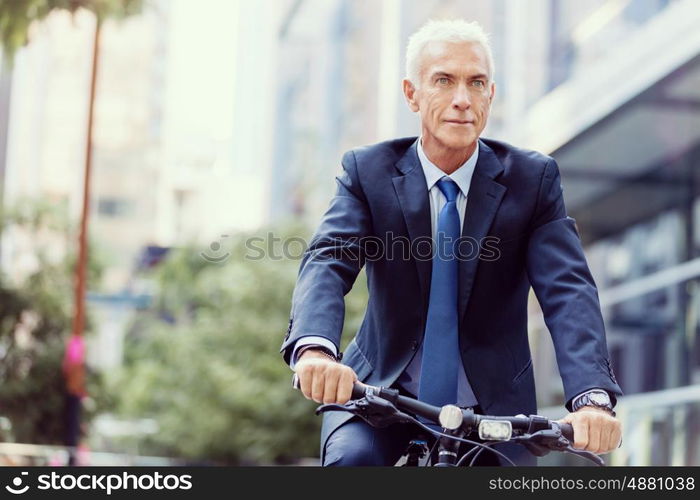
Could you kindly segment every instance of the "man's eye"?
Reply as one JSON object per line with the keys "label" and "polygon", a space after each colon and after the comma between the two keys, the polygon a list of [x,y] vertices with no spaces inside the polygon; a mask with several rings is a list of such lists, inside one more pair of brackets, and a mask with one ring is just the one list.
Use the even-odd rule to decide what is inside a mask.
{"label": "man's eye", "polygon": [[437,83],[441,85],[445,85],[449,82],[448,78],[444,77],[440,77],[439,79],[438,77]]}
{"label": "man's eye", "polygon": [[472,86],[479,88],[484,88],[485,86],[485,82],[482,80],[476,80],[472,81]]}

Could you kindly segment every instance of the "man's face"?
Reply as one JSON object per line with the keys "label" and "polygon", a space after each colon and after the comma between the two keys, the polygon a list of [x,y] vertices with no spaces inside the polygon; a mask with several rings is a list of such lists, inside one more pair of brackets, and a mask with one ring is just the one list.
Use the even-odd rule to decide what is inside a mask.
{"label": "man's face", "polygon": [[473,148],[478,138],[486,125],[496,86],[490,80],[486,54],[481,45],[473,42],[431,42],[424,49],[421,56],[420,73],[420,84],[417,90],[407,79],[403,83],[404,92],[411,109],[420,114],[423,139],[423,146],[462,150]]}

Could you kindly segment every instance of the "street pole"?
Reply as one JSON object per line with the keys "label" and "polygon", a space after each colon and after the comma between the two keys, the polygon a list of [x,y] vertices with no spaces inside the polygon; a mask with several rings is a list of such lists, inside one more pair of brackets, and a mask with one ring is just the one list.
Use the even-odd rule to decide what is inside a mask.
{"label": "street pole", "polygon": [[97,16],[94,37],[90,86],[84,173],[82,212],[80,226],[78,255],[75,272],[74,295],[74,314],[71,337],[67,345],[64,361],[64,374],[66,379],[67,393],[67,413],[66,444],[70,450],[70,460],[71,466],[75,461],[75,450],[79,443],[80,438],[81,400],[86,395],[85,376],[85,345],[84,338],[87,278],[89,218],[93,152],[93,127],[99,54],[100,46],[101,21]]}

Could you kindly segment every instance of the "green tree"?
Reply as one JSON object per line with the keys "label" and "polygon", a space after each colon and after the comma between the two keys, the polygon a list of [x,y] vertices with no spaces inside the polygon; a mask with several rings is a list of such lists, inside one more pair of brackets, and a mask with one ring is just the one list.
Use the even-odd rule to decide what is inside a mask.
{"label": "green tree", "polygon": [[[92,124],[92,110],[94,106],[94,77],[97,71],[99,29],[102,22],[109,18],[121,19],[140,12],[143,6],[143,0],[3,0],[0,4],[0,43],[2,55],[0,59],[0,135],[0,167],[4,165],[10,103],[12,84],[12,69],[14,56],[17,50],[29,42],[29,33],[32,23],[42,21],[54,10],[64,10],[74,13],[81,9],[85,9],[94,13],[97,18],[95,37],[95,54],[93,68],[93,82],[91,92],[88,123]],[[3,176],[4,168],[0,168],[0,187],[4,184]],[[0,205],[2,205],[2,189],[0,189]]]}
{"label": "green tree", "polygon": [[[154,275],[158,288],[153,307],[137,318],[129,334],[124,372],[114,381],[122,416],[155,418],[161,429],[138,444],[141,452],[236,464],[255,463],[286,463],[302,457],[318,456],[320,417],[313,415],[316,405],[291,388],[291,370],[283,362],[279,350],[287,326],[292,293],[300,261],[296,258],[250,260],[244,256],[257,255],[257,251],[246,250],[245,242],[259,247],[263,246],[254,234],[239,234],[225,246],[232,255],[222,264],[208,262],[200,255],[203,250],[192,247],[173,251]],[[366,303],[366,287],[359,282],[347,297],[346,344],[357,327]],[[283,239],[305,233],[299,228],[273,233]],[[289,252],[299,254],[299,245],[288,245]]]}
{"label": "green tree", "polygon": [[[98,65],[100,53],[100,38],[102,23],[109,18],[123,18],[141,11],[144,0],[16,0],[11,2],[0,2],[0,41],[3,46],[3,65],[11,60],[14,53],[19,47],[27,43],[29,36],[29,28],[33,22],[42,20],[55,10],[64,10],[74,13],[81,9],[91,11],[96,18],[94,35],[90,87],[88,101],[87,128],[82,211],[78,243],[78,256],[76,264],[75,295],[75,313],[73,325],[73,333],[79,335],[83,334],[85,315],[85,296],[88,261],[88,228],[92,163],[94,109],[96,96]],[[4,98],[9,98],[9,92],[3,92]],[[0,188],[4,181],[0,177]],[[9,108],[0,106],[0,110]]]}
{"label": "green tree", "polygon": [[[10,435],[0,436],[4,440],[43,444],[62,444],[65,432],[64,409],[65,390],[61,367],[66,337],[70,329],[72,276],[76,256],[70,255],[56,262],[48,257],[49,247],[62,239],[69,239],[73,233],[66,222],[67,218],[54,206],[39,202],[25,202],[4,213],[0,221],[0,228],[12,226],[36,237],[38,262],[34,271],[18,282],[12,282],[5,276],[0,275],[0,415],[8,418],[11,423]],[[97,284],[103,267],[93,257],[90,267],[90,281]],[[99,395],[100,379],[93,373],[89,379],[89,389]],[[47,241],[45,245],[40,244],[39,234]]]}
{"label": "green tree", "polygon": [[33,22],[44,20],[53,10],[64,10],[74,13],[81,9],[91,10],[101,21],[108,18],[123,18],[138,13],[142,8],[143,0],[10,0],[0,2],[0,43],[10,60],[18,49],[28,42],[29,28]]}

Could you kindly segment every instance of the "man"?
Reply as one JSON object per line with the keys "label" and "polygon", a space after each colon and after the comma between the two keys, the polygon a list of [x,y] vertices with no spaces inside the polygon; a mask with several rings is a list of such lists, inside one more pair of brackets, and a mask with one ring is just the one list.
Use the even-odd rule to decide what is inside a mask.
{"label": "man", "polygon": [[[281,350],[298,376],[303,395],[317,402],[347,402],[356,379],[372,385],[392,386],[433,404],[455,403],[485,414],[536,414],[535,386],[527,336],[527,300],[530,287],[534,288],[552,337],[570,414],[562,419],[574,425],[575,447],[603,454],[619,446],[622,428],[612,409],[621,392],[610,367],[597,292],[585,260],[573,219],[566,216],[557,164],[551,157],[479,137],[485,127],[495,92],[493,60],[486,36],[477,24],[457,20],[430,22],[413,35],[409,41],[403,90],[408,106],[421,117],[421,137],[394,140],[353,150],[344,155],[337,191],[303,259],[294,294],[289,328]],[[393,465],[417,430],[403,423],[379,430],[344,412],[325,413],[320,446],[323,465]],[[344,298],[364,264],[368,276],[369,300],[364,323],[340,360],[339,347],[344,315]],[[534,458],[522,447],[505,443],[500,449],[518,464],[534,464]],[[410,252],[394,252],[396,240],[410,241]]]}

